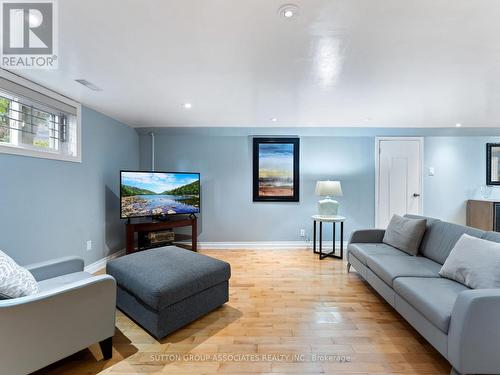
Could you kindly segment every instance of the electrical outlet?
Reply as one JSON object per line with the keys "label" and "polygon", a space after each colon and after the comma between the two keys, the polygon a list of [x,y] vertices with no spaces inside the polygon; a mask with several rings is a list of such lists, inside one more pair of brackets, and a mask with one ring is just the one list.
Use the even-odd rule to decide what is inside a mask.
{"label": "electrical outlet", "polygon": [[302,238],[306,236],[305,229],[301,229],[300,232],[300,237]]}
{"label": "electrical outlet", "polygon": [[86,243],[86,249],[87,251],[91,251],[92,249],[92,241],[90,240],[89,239]]}

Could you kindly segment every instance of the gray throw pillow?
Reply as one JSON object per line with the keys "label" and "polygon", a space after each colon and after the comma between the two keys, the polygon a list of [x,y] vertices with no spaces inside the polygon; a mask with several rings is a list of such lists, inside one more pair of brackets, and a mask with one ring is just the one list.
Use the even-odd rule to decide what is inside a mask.
{"label": "gray throw pillow", "polygon": [[383,238],[383,242],[409,254],[414,256],[417,255],[419,247],[426,229],[426,219],[416,219],[404,218],[398,215],[394,215],[391,220],[386,230]]}
{"label": "gray throw pillow", "polygon": [[18,265],[14,260],[0,250],[0,299],[15,298],[34,294],[38,292],[38,284],[32,274],[26,269]]}
{"label": "gray throw pillow", "polygon": [[443,277],[453,280],[474,289],[493,288],[500,288],[500,243],[485,240],[463,234],[454,246],[439,273]]}

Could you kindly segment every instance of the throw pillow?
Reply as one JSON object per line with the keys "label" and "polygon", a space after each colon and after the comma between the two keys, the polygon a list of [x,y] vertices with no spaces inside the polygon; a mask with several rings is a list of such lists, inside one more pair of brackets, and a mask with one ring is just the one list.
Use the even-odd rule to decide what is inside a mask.
{"label": "throw pillow", "polygon": [[383,238],[383,242],[409,254],[414,256],[417,255],[419,247],[426,229],[426,219],[416,219],[404,218],[398,215],[394,215],[391,220],[386,230]]}
{"label": "throw pillow", "polygon": [[491,288],[500,288],[500,243],[485,240],[463,234],[454,246],[439,273],[443,277],[453,280],[474,289]]}
{"label": "throw pillow", "polygon": [[26,269],[18,265],[14,260],[0,250],[0,298],[15,298],[34,294],[38,292],[38,285],[32,274]]}

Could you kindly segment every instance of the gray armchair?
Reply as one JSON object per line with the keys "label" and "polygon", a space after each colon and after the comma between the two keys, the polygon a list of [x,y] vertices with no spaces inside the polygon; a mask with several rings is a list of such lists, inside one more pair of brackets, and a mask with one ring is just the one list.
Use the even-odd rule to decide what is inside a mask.
{"label": "gray armchair", "polygon": [[12,299],[0,300],[0,360],[2,373],[11,374],[25,374],[35,371],[81,350],[99,341],[105,360],[112,357],[112,339],[115,329],[116,283],[110,275],[95,276],[83,271],[84,266],[83,259],[76,257],[67,257],[51,261],[26,266],[32,273],[39,284],[39,292],[34,295]]}

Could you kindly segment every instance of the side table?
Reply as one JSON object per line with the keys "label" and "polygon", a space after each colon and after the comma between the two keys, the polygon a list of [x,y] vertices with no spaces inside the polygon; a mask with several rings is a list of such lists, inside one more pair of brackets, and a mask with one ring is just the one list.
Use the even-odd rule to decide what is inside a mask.
{"label": "side table", "polygon": [[[316,215],[312,216],[313,222],[313,252],[319,255],[320,260],[329,257],[339,259],[343,259],[343,240],[344,236],[343,229],[346,218],[342,216],[325,216]],[[333,223],[333,250],[328,253],[323,253],[322,248],[322,223]],[[340,255],[336,255],[336,224],[340,222]],[[317,232],[316,228],[319,221],[319,251],[316,250],[316,232]]]}

